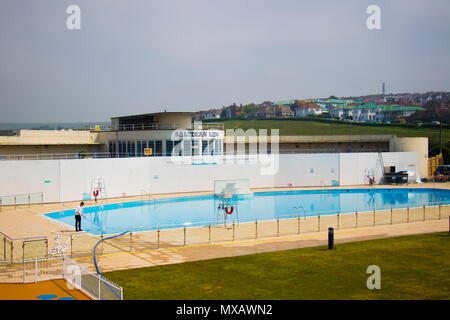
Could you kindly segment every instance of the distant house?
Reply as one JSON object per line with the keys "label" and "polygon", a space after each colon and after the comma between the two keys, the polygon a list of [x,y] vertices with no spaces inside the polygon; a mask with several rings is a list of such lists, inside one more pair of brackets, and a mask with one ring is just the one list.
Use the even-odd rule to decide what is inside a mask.
{"label": "distant house", "polygon": [[263,118],[276,117],[276,113],[272,105],[270,105],[255,111],[248,114],[248,118]]}
{"label": "distant house", "polygon": [[299,102],[295,108],[295,116],[302,117],[306,117],[310,115],[319,115],[323,113],[325,109],[322,107],[314,103],[310,102],[303,103]]}
{"label": "distant house", "polygon": [[344,120],[349,120],[353,119],[353,112],[355,108],[354,106],[341,105],[341,106],[330,108],[330,116],[335,119]]}
{"label": "distant house", "polygon": [[350,103],[354,103],[357,101],[352,100],[334,99],[318,99],[314,102],[320,106],[322,106],[328,108],[335,107],[344,106]]}
{"label": "distant house", "polygon": [[196,112],[193,118],[194,120],[213,119],[219,119],[222,111],[221,109],[211,109],[209,110]]}
{"label": "distant house", "polygon": [[378,121],[384,122],[387,121],[391,121],[403,118],[409,117],[414,114],[418,111],[425,111],[426,109],[416,106],[411,106],[391,105],[382,105],[378,106],[379,110]]}
{"label": "distant house", "polygon": [[281,100],[283,101],[279,101],[272,103],[272,106],[282,106],[280,105],[290,107],[296,103],[296,101],[294,100]]}
{"label": "distant house", "polygon": [[211,109],[203,113],[203,119],[216,119],[220,118],[222,111],[221,109]]}
{"label": "distant house", "polygon": [[247,115],[248,118],[262,118],[281,117],[289,117],[294,116],[294,112],[292,111],[290,107],[283,105],[271,105],[263,108],[259,110],[257,110]]}
{"label": "distant house", "polygon": [[289,107],[291,106],[283,105],[277,105],[276,107],[275,105],[275,110],[276,116],[286,117],[290,117],[295,115],[294,111]]}
{"label": "distant house", "polygon": [[265,101],[261,103],[260,106],[264,107],[269,106],[271,106],[273,104],[272,101]]}
{"label": "distant house", "polygon": [[380,108],[372,103],[367,103],[369,104],[364,104],[356,107],[354,108],[352,117],[353,121],[364,122],[377,121],[377,116],[378,116],[380,112]]}
{"label": "distant house", "polygon": [[226,118],[232,118],[236,117],[240,115],[240,107],[235,104],[232,105],[227,107],[224,107],[221,112],[221,117]]}
{"label": "distant house", "polygon": [[378,105],[371,103],[366,103],[359,105],[355,105],[341,106],[333,108],[330,113],[333,118],[337,118],[341,120],[350,120],[358,122],[383,122],[395,120],[408,117],[415,113],[416,111],[425,109],[415,106],[386,105]]}
{"label": "distant house", "polygon": [[337,118],[341,120],[351,120],[357,122],[364,122],[379,121],[378,119],[380,114],[380,110],[379,106],[375,105],[376,104],[370,103],[360,104],[360,105],[352,103],[351,105],[347,105],[334,108],[331,112],[332,117]]}

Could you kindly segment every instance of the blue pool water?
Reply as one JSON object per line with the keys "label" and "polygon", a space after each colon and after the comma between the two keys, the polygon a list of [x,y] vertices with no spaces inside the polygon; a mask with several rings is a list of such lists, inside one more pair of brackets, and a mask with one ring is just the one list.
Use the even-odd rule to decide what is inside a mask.
{"label": "blue pool water", "polygon": [[[450,190],[432,189],[341,189],[337,190],[323,190],[260,192],[255,193],[251,196],[243,197],[232,202],[234,209],[232,214],[227,216],[228,221],[261,220],[267,220],[307,215],[328,214],[370,211],[375,210],[421,206],[425,204],[450,203]],[[131,229],[149,230],[159,228],[169,228],[215,224],[218,220],[218,207],[221,201],[212,195],[163,199],[153,201],[141,201],[99,206],[85,207],[83,211],[86,218],[82,220],[82,227],[83,231],[97,232],[102,231],[106,234]],[[55,219],[70,226],[74,226],[74,217],[75,209],[44,214],[50,218]],[[219,224],[224,222],[222,213]]]}

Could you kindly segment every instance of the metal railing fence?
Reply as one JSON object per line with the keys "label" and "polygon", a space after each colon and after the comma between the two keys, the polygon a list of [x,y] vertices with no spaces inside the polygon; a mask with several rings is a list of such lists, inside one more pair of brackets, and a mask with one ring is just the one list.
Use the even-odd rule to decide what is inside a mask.
{"label": "metal railing fence", "polygon": [[[96,159],[117,158],[121,158],[136,157],[136,154],[126,153],[118,153],[102,152],[88,153],[75,152],[71,153],[60,153],[38,154],[14,154],[4,155],[0,156],[0,160],[6,161],[23,160],[56,160],[79,159]],[[155,156],[162,156],[162,154],[155,154]]]}
{"label": "metal railing fence", "polygon": [[42,258],[47,257],[49,244],[46,236],[27,237],[19,238],[13,238],[1,232],[0,233],[0,261],[23,261],[32,258]]}
{"label": "metal railing fence", "polygon": [[206,123],[196,124],[192,123],[189,125],[183,122],[175,122],[171,123],[155,123],[135,124],[103,125],[92,126],[80,128],[76,130],[106,131],[131,131],[154,130],[174,130],[179,129],[194,130],[224,130],[224,123]]}
{"label": "metal railing fence", "polygon": [[29,207],[34,204],[43,204],[43,194],[44,193],[40,192],[38,193],[18,194],[14,195],[10,195],[0,196],[0,213],[3,209],[7,208],[11,208],[15,209],[19,206],[27,206]]}
{"label": "metal railing fence", "polygon": [[123,300],[123,289],[119,285],[115,284],[101,276],[88,270],[79,264],[68,258],[63,258],[63,278],[67,281],[70,286],[80,290],[96,300]]}
{"label": "metal railing fence", "polygon": [[[323,153],[371,153],[386,152],[390,151],[383,148],[377,149],[370,148],[358,149],[348,148],[350,149],[338,148],[307,148],[285,149],[281,149],[274,152],[270,150],[265,150],[264,154],[265,153],[270,154],[300,154]],[[234,150],[230,151],[226,149],[226,144],[224,144],[224,155],[237,155],[237,148],[234,148]],[[249,150],[245,150],[246,154],[259,154],[258,151]]]}
{"label": "metal railing fence", "polygon": [[[102,152],[88,152],[84,153],[78,152],[73,152],[71,153],[52,153],[30,154],[14,154],[0,155],[0,161],[10,161],[33,160],[58,160],[81,159],[99,159],[120,158],[143,157],[170,157],[173,156],[161,153],[163,152],[155,153],[151,156],[147,156],[142,154],[124,152],[120,153]],[[383,152],[387,150],[373,149],[363,149],[359,150],[353,149],[346,150],[338,149],[332,149],[329,148],[325,149],[283,149],[275,152],[273,151],[267,150],[262,154],[300,154],[323,153],[370,153]],[[245,154],[238,154],[234,148],[232,151],[227,150],[225,144],[223,154],[215,155],[216,157],[225,156],[255,156],[261,154],[259,151],[245,150]],[[198,157],[202,157],[198,155],[192,155],[192,158]],[[173,155],[177,157],[180,155]]]}
{"label": "metal railing fence", "polygon": [[[304,210],[294,211],[288,214],[271,217],[245,218],[229,218],[225,221],[218,217],[214,221],[188,223],[172,225],[144,226],[132,228],[112,228],[91,232],[55,232],[61,239],[53,238],[49,239],[45,236],[37,237],[13,238],[0,231],[0,261],[6,261],[11,263],[36,258],[43,258],[48,257],[56,245],[65,246],[64,253],[67,257],[84,257],[92,255],[92,250],[97,242],[111,235],[129,231],[124,236],[100,242],[97,251],[98,255],[122,252],[129,252],[204,244],[296,235],[307,233],[326,231],[329,227],[333,227],[337,230],[344,229],[367,227],[434,220],[447,219],[450,215],[450,202],[435,202],[412,206],[394,205],[388,208],[381,208],[362,211],[355,210],[346,212],[326,211],[310,213]],[[149,199],[143,202],[150,205],[150,210],[157,207],[155,199]]]}
{"label": "metal railing fence", "polygon": [[346,212],[327,211],[311,213],[295,212],[290,214],[271,217],[232,219],[225,221],[221,219],[207,222],[196,222],[174,225],[166,225],[129,228],[111,228],[92,233],[72,233],[64,235],[70,238],[71,247],[69,253],[71,257],[83,257],[91,254],[93,246],[100,240],[110,236],[128,231],[128,233],[116,238],[102,241],[97,249],[97,255],[125,252],[131,252],[225,242],[260,239],[327,231],[329,227],[333,227],[337,230],[388,225],[436,220],[449,219],[450,213],[450,202],[437,202],[405,207],[400,205],[371,210]]}

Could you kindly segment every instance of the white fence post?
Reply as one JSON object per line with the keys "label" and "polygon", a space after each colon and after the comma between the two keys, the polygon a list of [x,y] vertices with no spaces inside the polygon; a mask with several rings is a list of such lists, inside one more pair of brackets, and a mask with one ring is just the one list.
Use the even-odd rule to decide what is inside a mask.
{"label": "white fence post", "polygon": [[65,266],[66,262],[65,261],[66,259],[64,255],[63,254],[62,261],[62,278],[65,279],[66,279],[65,274]]}
{"label": "white fence post", "polygon": [[35,257],[35,283],[37,283],[38,271],[37,261],[37,257]]}

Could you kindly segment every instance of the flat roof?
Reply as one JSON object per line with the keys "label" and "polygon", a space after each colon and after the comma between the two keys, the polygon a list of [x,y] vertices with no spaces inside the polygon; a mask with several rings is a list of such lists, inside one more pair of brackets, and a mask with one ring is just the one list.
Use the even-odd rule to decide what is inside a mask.
{"label": "flat roof", "polygon": [[195,115],[195,112],[157,112],[155,113],[149,113],[143,114],[131,115],[123,116],[111,117],[111,119],[123,118],[132,117],[149,116],[159,115],[172,114],[176,114]]}
{"label": "flat roof", "polygon": [[[282,135],[278,137],[278,143],[336,143],[341,142],[345,143],[352,142],[389,142],[391,139],[397,137],[394,135],[312,135],[308,136],[304,135],[290,136],[284,136]],[[227,135],[229,136],[225,136],[224,142],[229,142],[229,140],[232,140],[236,137],[232,135]],[[267,136],[267,142],[271,142],[271,136]],[[412,137],[415,138],[420,138],[418,137]]]}

